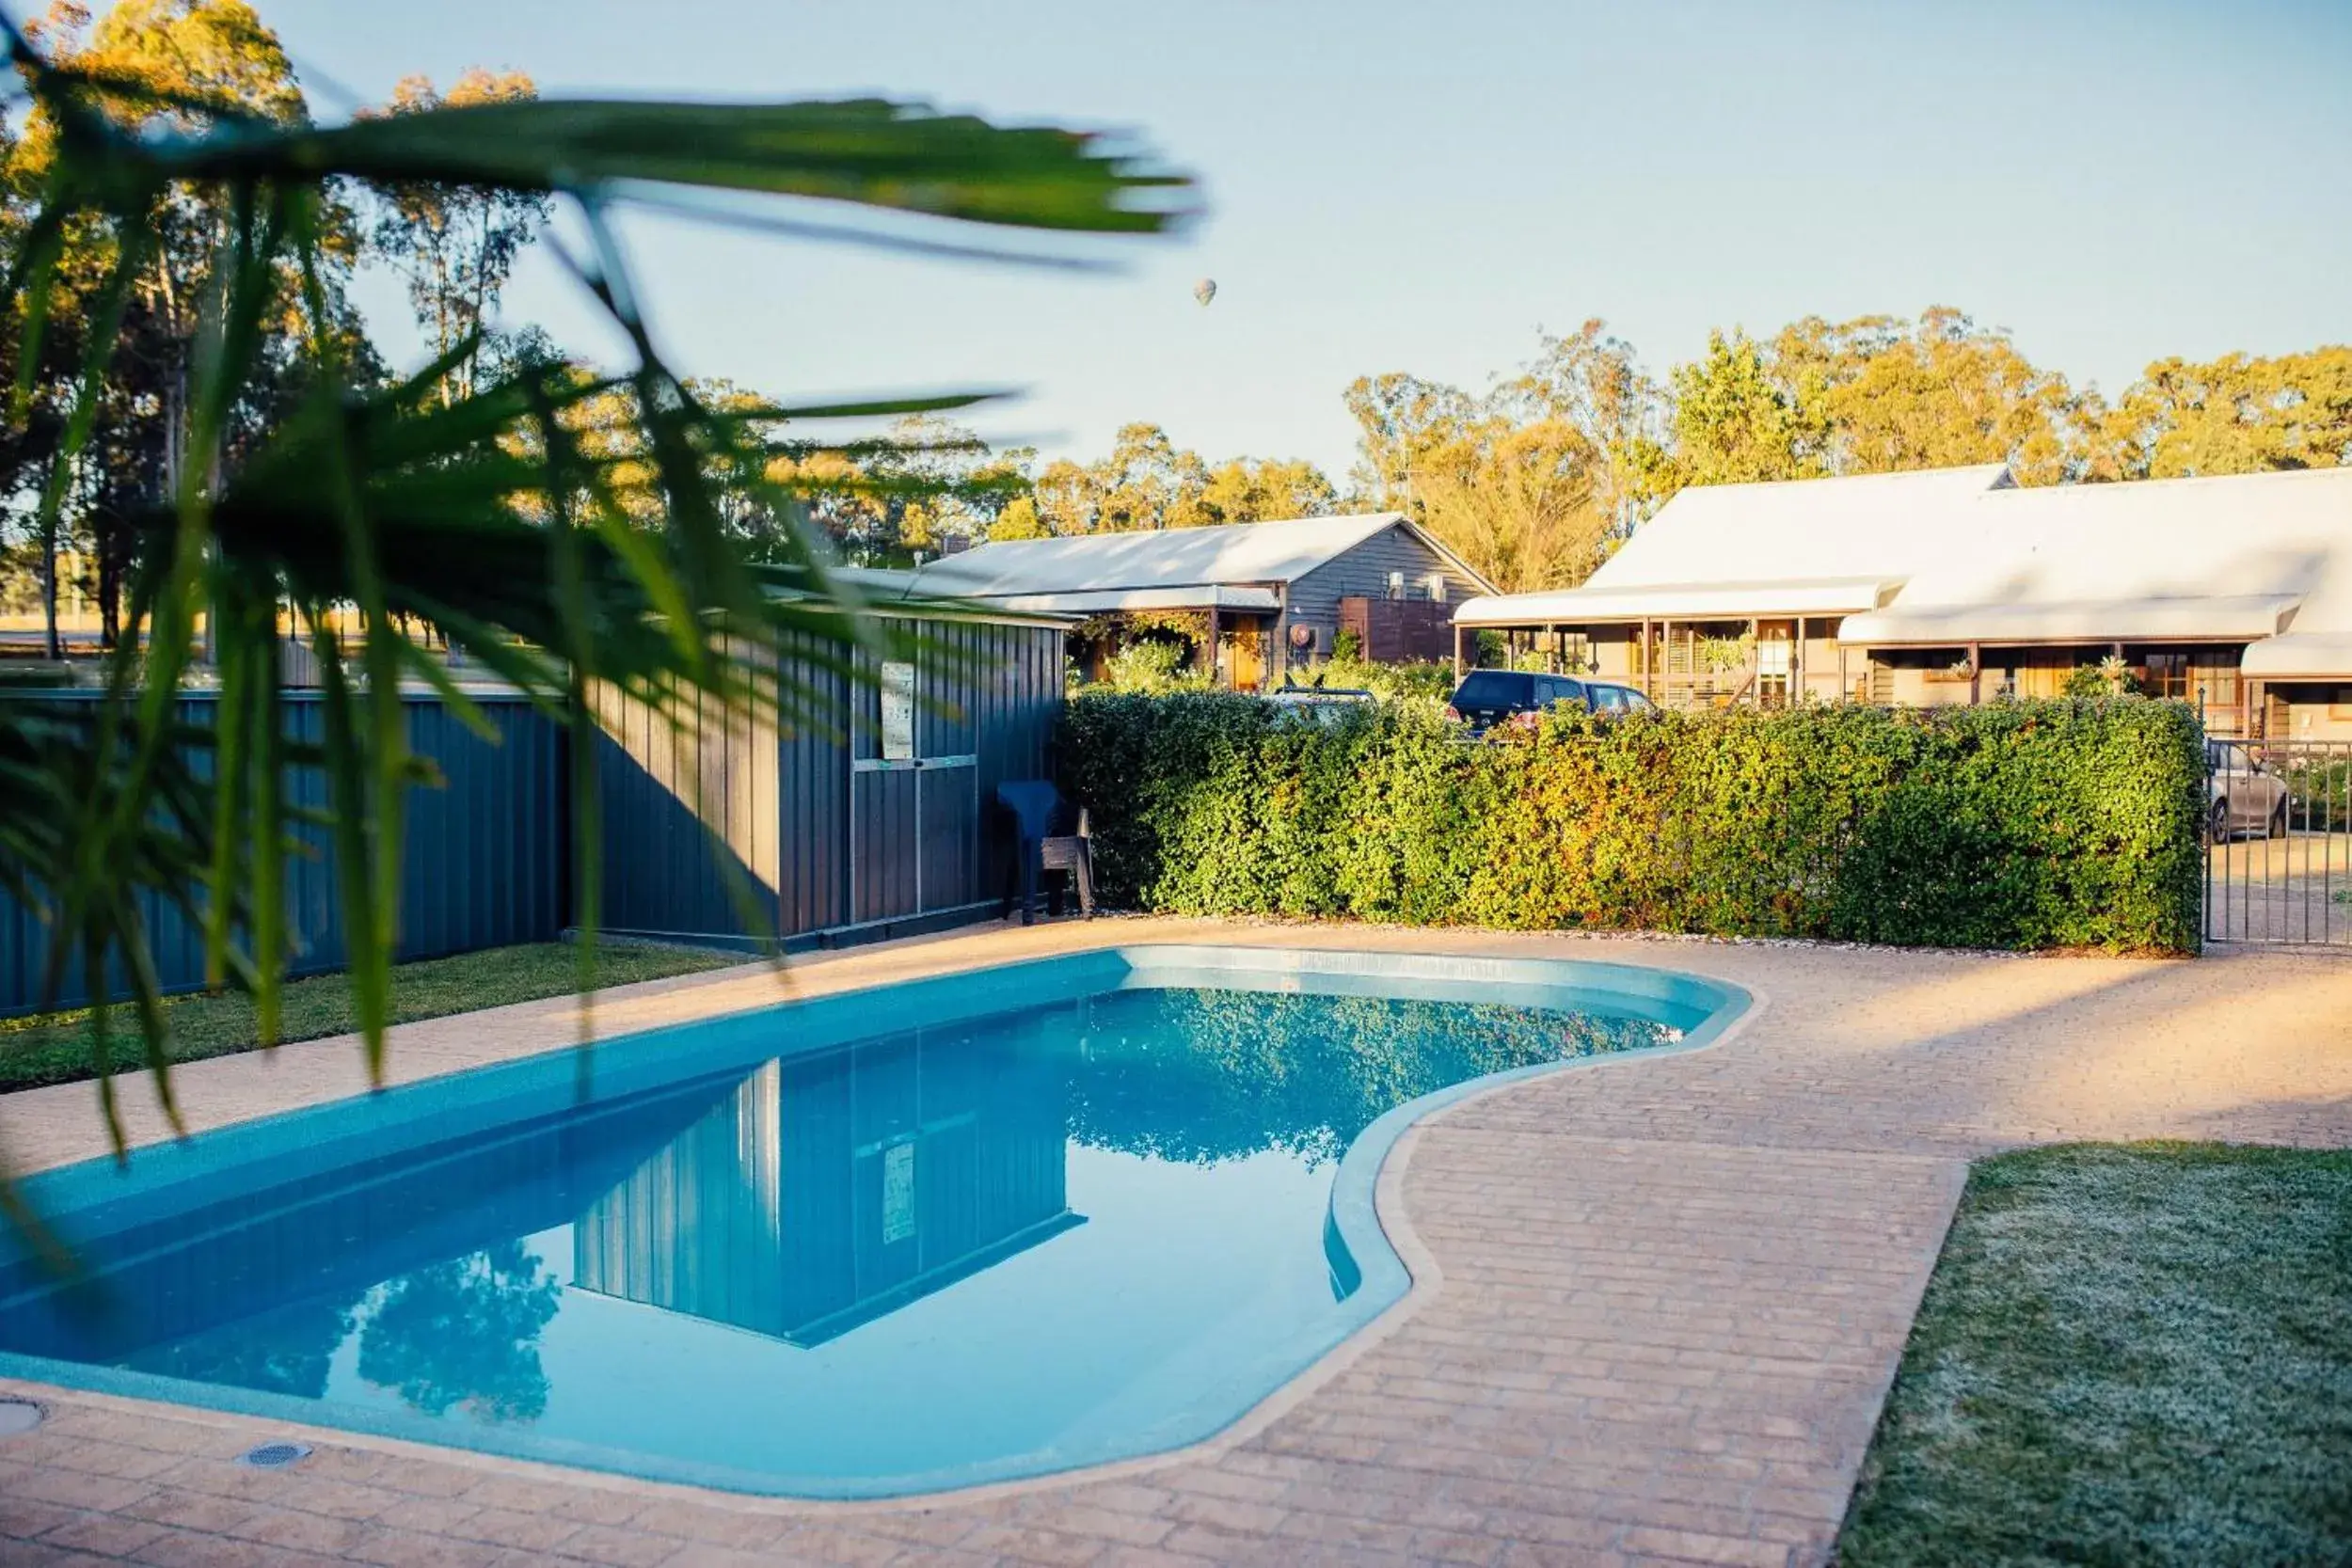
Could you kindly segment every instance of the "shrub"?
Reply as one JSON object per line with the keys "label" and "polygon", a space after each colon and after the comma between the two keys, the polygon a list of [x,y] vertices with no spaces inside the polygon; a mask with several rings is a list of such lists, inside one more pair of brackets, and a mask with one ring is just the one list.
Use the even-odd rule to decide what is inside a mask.
{"label": "shrub", "polygon": [[1295,666],[1286,673],[1286,684],[1328,689],[1367,689],[1387,699],[1425,698],[1441,701],[1450,695],[1457,681],[1451,660],[1375,662],[1348,655],[1343,647],[1326,661]]}
{"label": "shrub", "polygon": [[1167,912],[1330,917],[1528,928],[1645,928],[1724,935],[1783,935],[1972,947],[2195,951],[2199,933],[2201,736],[2185,705],[2139,700],[2058,701],[1919,711],[1845,706],[1645,716],[1605,722],[1567,710],[1512,738],[1469,744],[1425,703],[1368,704],[1329,727],[1279,722],[1272,705],[1247,696],[1204,692],[1158,697],[1088,694],[1068,705],[1059,751],[1066,791],[1093,816],[1100,883],[1111,901]]}
{"label": "shrub", "polygon": [[1177,641],[1154,638],[1142,638],[1121,644],[1105,660],[1105,685],[1112,690],[1124,693],[1161,694],[1191,687],[1207,687],[1208,674],[1188,669],[1192,652]]}

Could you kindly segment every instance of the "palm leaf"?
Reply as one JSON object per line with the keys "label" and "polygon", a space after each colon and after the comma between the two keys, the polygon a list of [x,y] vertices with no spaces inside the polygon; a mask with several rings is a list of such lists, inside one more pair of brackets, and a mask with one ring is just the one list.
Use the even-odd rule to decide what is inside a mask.
{"label": "palm leaf", "polygon": [[464,106],[361,120],[324,130],[246,123],[215,135],[161,141],[154,153],[167,176],[199,181],[281,178],[290,170],[385,183],[442,182],[565,194],[626,183],[819,198],[999,226],[1104,233],[1157,233],[1183,214],[1172,201],[1191,189],[1187,177],[1151,166],[1135,147],[1106,136],[1050,128],[1001,128],[973,117],[935,114],[925,105],[875,100],[764,104],[538,100]]}
{"label": "palm leaf", "polygon": [[[421,623],[575,729],[574,757],[591,756],[598,689],[627,694],[669,714],[697,702],[800,725],[824,721],[807,667],[858,675],[857,647],[892,653],[907,641],[829,567],[798,488],[768,481],[779,460],[882,443],[824,441],[812,423],[966,406],[971,393],[713,411],[663,362],[605,220],[610,201],[671,192],[793,198],[1046,233],[1153,234],[1181,220],[1192,185],[1116,137],[1046,127],[1009,128],[890,101],[731,104],[548,100],[435,109],[329,127],[277,123],[94,74],[51,68],[8,26],[15,65],[58,132],[56,157],[7,287],[36,330],[56,291],[55,240],[73,224],[103,232],[136,266],[154,203],[173,190],[212,192],[221,216],[191,391],[187,466],[170,503],[139,521],[132,621],[147,628],[107,665],[105,692],[76,718],[0,707],[0,880],[51,922],[52,982],[119,958],[133,985],[144,1050],[168,1108],[168,1063],[141,897],[160,897],[206,931],[209,977],[253,988],[268,1033],[291,947],[282,887],[286,856],[310,816],[289,804],[285,769],[310,766],[326,775],[358,1017],[379,1072],[396,931],[403,799],[431,769],[407,752],[400,681],[422,675],[457,705],[463,697],[408,636]],[[318,266],[329,192],[342,182],[484,185],[573,197],[596,247],[566,261],[634,346],[638,363],[618,378],[531,366],[469,396],[445,401],[440,365],[389,388],[357,386],[332,346]],[[215,463],[225,421],[291,298],[309,311],[310,391],[233,466]],[[279,674],[282,613],[305,629],[323,673],[326,738],[312,749],[291,743]],[[755,565],[723,525],[718,485],[752,493],[787,523],[772,565]],[[199,733],[178,716],[199,617],[208,620],[222,687],[215,727]],[[591,397],[619,393],[631,410],[626,451],[598,455],[566,420]],[[597,877],[592,832],[578,840],[582,927],[594,937]],[[624,499],[650,490],[660,509],[657,527],[633,522]],[[860,482],[875,493],[913,493],[926,483],[894,474]],[[103,366],[119,325],[110,306],[89,352]],[[87,375],[74,415],[84,432],[98,385]],[[593,777],[581,779],[583,821],[594,824]],[[582,942],[581,988],[593,984],[593,942]]]}

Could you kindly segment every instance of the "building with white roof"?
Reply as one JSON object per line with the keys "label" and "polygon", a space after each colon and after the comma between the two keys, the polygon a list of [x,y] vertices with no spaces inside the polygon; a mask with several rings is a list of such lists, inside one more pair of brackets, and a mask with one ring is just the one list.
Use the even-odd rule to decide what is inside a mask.
{"label": "building with white roof", "polygon": [[[1451,607],[1470,595],[1493,594],[1492,584],[1402,514],[1388,513],[988,544],[893,576],[905,597],[961,599],[1010,611],[1083,617],[1149,610],[1194,610],[1206,614],[1220,680],[1248,689],[1279,680],[1286,661],[1328,656],[1345,615],[1381,622],[1427,621],[1432,656],[1442,656]],[[1396,611],[1367,612],[1374,604],[1418,609],[1418,618]]]}
{"label": "building with white roof", "polygon": [[1684,489],[1580,589],[1474,599],[1456,610],[1457,648],[1483,628],[1677,703],[1784,702],[1796,695],[1927,705],[2059,692],[2075,668],[2120,656],[2152,692],[2204,701],[2217,732],[2352,736],[2352,468],[2025,489],[1995,466],[1813,481]]}

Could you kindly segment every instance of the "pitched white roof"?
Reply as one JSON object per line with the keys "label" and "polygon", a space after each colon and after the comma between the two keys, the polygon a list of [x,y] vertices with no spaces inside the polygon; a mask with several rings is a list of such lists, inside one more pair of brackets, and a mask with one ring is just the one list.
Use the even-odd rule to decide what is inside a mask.
{"label": "pitched white roof", "polygon": [[1886,610],[1848,619],[1840,634],[1846,641],[2223,639],[2352,638],[2352,468],[2010,490],[1979,499],[1969,526],[1975,544],[1921,568]]}
{"label": "pitched white roof", "polygon": [[1685,487],[1587,580],[1589,591],[1705,581],[1755,582],[1866,578],[1904,579],[1951,547],[1950,521],[1986,493],[2010,485],[2003,466],[1987,466],[1806,481]]}
{"label": "pitched white roof", "polygon": [[1223,609],[1269,613],[1282,608],[1274,591],[1262,588],[1216,584],[1197,584],[1168,587],[990,596],[983,602],[1008,610],[1078,616],[1132,610]]}
{"label": "pitched white roof", "polygon": [[2010,483],[2002,465],[1915,472],[1684,488],[1578,589],[1465,601],[1454,620],[1470,626],[1767,614],[1832,614],[1875,609],[1930,561],[1955,547],[1962,535],[1952,522],[1983,495]]}
{"label": "pitched white roof", "polygon": [[2249,641],[2245,671],[2268,677],[2352,677],[2352,467],[2192,479],[2016,488],[1996,467],[1779,483],[1684,489],[1579,590],[1470,600],[1455,614],[1463,625],[1511,625],[1848,611],[1837,635],[1846,642],[1953,645],[1969,641]]}
{"label": "pitched white roof", "polygon": [[1692,582],[1570,590],[1478,598],[1466,601],[1454,616],[1455,623],[1470,626],[1523,626],[1551,622],[1570,624],[1661,619],[1704,619],[1790,615],[1835,615],[1874,609],[1890,594],[1900,580],[1868,577],[1799,580]]}
{"label": "pitched white roof", "polygon": [[1229,585],[1288,584],[1391,528],[1408,529],[1475,581],[1475,575],[1400,514],[1383,513],[1186,529],[1099,534],[1056,539],[993,543],[924,565],[914,575],[914,594],[997,599],[1046,595]]}

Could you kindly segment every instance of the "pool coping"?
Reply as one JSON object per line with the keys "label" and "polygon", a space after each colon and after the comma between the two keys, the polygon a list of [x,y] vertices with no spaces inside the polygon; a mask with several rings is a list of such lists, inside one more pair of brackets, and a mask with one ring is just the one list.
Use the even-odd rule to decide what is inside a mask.
{"label": "pool coping", "polygon": [[[773,1001],[727,1006],[688,1019],[607,1037],[606,1044],[684,1026],[847,999],[910,983],[939,982],[1062,959],[1119,958],[1138,950],[1225,957],[1235,970],[1344,973],[1352,961],[1367,974],[1393,974],[1399,959],[1418,958],[1456,972],[1485,972],[1486,979],[1565,990],[1590,990],[1586,978],[1654,998],[1674,987],[1693,987],[1723,998],[1704,1022],[1672,1043],[1509,1069],[1450,1085],[1385,1112],[1352,1141],[1333,1177],[1332,1220],[1359,1261],[1382,1247],[1406,1277],[1399,1297],[1207,1435],[1173,1447],[1085,1463],[1046,1472],[865,1497],[835,1497],[743,1489],[719,1479],[723,1467],[655,1477],[589,1464],[409,1436],[371,1427],[316,1424],[276,1406],[186,1402],[167,1389],[144,1390],[145,1374],[56,1382],[42,1372],[74,1364],[0,1353],[0,1379],[131,1408],[160,1402],[196,1418],[271,1421],[329,1444],[425,1457],[497,1473],[526,1475],[604,1489],[724,1501],[733,1508],[796,1516],[851,1515],[977,1503],[1125,1478],[1216,1458],[1262,1433],[1398,1331],[1441,1292],[1444,1273],[1412,1225],[1402,1196],[1405,1179],[1423,1132],[1455,1112],[1553,1075],[1708,1050],[1738,1037],[1768,1010],[1771,999],[1757,985],[1672,967],[1578,958],[1498,957],[1429,950],[1403,953],[1340,946],[1264,944],[1213,945],[1172,936],[1122,942],[1112,928],[1102,941],[1046,954],[981,959]],[[488,1062],[442,1066],[410,1082],[426,1085],[491,1065],[516,1066],[565,1053],[570,1045],[548,1045]],[[230,1119],[212,1132],[279,1119],[333,1102],[323,1099],[302,1107]],[[730,969],[692,978],[707,983],[744,973]],[[652,985],[681,990],[675,978]]]}

